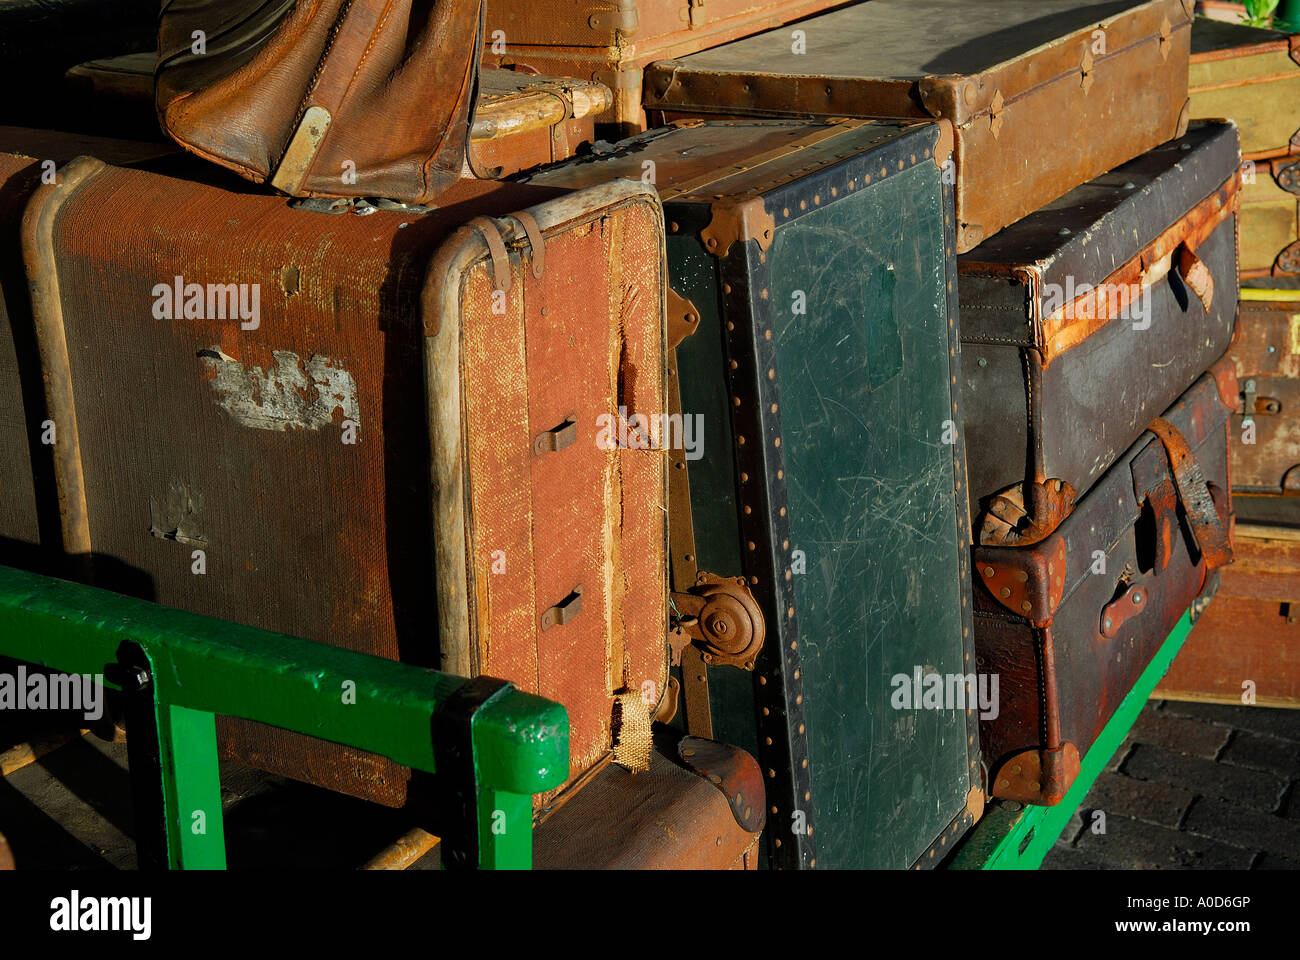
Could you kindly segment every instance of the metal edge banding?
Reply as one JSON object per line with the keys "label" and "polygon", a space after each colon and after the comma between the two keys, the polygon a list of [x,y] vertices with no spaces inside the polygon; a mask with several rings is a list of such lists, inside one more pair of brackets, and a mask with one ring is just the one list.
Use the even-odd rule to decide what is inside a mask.
{"label": "metal edge banding", "polygon": [[64,552],[77,557],[77,573],[89,578],[93,573],[88,508],[62,299],[55,257],[54,229],[60,211],[86,183],[104,171],[108,165],[90,156],[77,157],[57,171],[55,183],[40,186],[26,205],[21,226],[23,258],[27,274],[33,318],[44,375],[47,412],[57,431],[53,460]]}
{"label": "metal edge banding", "polygon": [[[973,550],[975,543],[975,532],[969,505],[969,482],[966,470],[965,426],[961,369],[962,348],[956,250],[956,219],[954,186],[940,178],[944,219],[944,249],[946,293],[949,318],[950,376],[953,382],[951,397],[959,440],[953,445],[956,525],[958,536],[959,573],[962,586],[961,641],[964,674],[969,672],[964,665],[977,666],[974,644]],[[967,751],[970,786],[983,787],[978,716],[974,710],[967,709]]]}
{"label": "metal edge banding", "polygon": [[[793,678],[801,663],[797,645],[798,621],[785,615],[793,600],[775,560],[781,543],[788,542],[788,519],[780,517],[775,505],[786,503],[784,484],[776,474],[782,469],[780,453],[769,459],[768,443],[780,428],[761,412],[772,402],[780,403],[776,377],[768,380],[762,371],[775,368],[775,343],[759,337],[762,310],[751,295],[767,287],[771,268],[753,256],[757,241],[746,241],[739,251],[721,260],[722,278],[732,289],[721,298],[724,320],[732,323],[725,340],[727,358],[738,365],[728,376],[731,395],[741,398],[742,406],[732,408],[733,448],[737,469],[742,568],[751,585],[760,587],[758,598],[768,625],[768,641],[760,652],[753,677],[760,758],[767,775],[764,782],[777,790],[766,797],[770,813],[765,830],[771,862],[785,868],[815,867],[812,803],[803,799],[811,790],[806,728],[802,700],[802,681]],[[804,810],[808,833],[785,836],[780,824],[789,822],[795,810]],[[775,590],[760,589],[764,583],[775,585]],[[747,517],[743,511],[745,505],[754,511]],[[780,649],[774,654],[771,642],[775,641]]]}

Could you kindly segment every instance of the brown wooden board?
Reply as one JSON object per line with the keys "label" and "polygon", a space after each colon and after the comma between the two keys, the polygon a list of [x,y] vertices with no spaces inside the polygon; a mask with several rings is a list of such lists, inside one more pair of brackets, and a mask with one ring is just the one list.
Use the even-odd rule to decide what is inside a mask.
{"label": "brown wooden board", "polygon": [[975,551],[975,645],[979,668],[999,677],[998,714],[981,718],[981,740],[992,796],[1047,805],[1059,804],[1078,772],[1080,761],[1186,609],[1202,591],[1216,566],[1227,560],[1231,518],[1226,442],[1231,366],[1223,360],[1193,385],[1162,417],[1179,432],[1169,441],[1144,433],[1048,539],[1029,547],[977,547]]}
{"label": "brown wooden board", "polygon": [[1241,301],[1239,327],[1230,352],[1241,392],[1234,412],[1231,441],[1233,490],[1259,494],[1300,494],[1300,293],[1295,301]]}
{"label": "brown wooden board", "polygon": [[1236,234],[1237,140],[1232,124],[1198,121],[1185,135],[1077,188],[958,258],[958,282],[963,314],[962,380],[967,416],[970,500],[982,544],[1024,545],[1045,538],[1159,413],[1229,348],[1237,310]]}
{"label": "brown wooden board", "polygon": [[[1300,530],[1295,526],[1265,526],[1238,522],[1236,530],[1234,562],[1222,570],[1219,587],[1208,607],[1200,614],[1188,640],[1153,696],[1181,700],[1201,700],[1233,704],[1252,703],[1263,706],[1300,707]],[[1246,501],[1266,498],[1233,497],[1239,515]],[[1292,508],[1293,521],[1300,513]]]}
{"label": "brown wooden board", "polygon": [[1229,118],[1239,125],[1243,158],[1257,161],[1300,151],[1300,36],[1197,16],[1193,22],[1189,66],[1190,118]]}
{"label": "brown wooden board", "polygon": [[958,254],[1075,187],[1185,130],[1186,73],[1191,17],[1191,0],[1088,0],[1040,0],[1031,6],[975,0],[871,0],[799,23],[799,36],[784,28],[700,53],[654,64],[646,71],[644,104],[648,111],[667,116],[747,115],[760,116],[943,118],[953,123]]}
{"label": "brown wooden board", "polygon": [[[607,752],[616,733],[613,698],[627,683],[663,682],[666,669],[664,467],[657,451],[603,449],[594,442],[599,416],[661,406],[663,367],[662,211],[650,190],[619,184],[546,203],[557,192],[500,183],[463,182],[436,211],[372,209],[368,216],[311,212],[222,176],[216,184],[180,176],[75,161],[35,195],[25,216],[24,253],[32,282],[50,413],[61,429],[57,469],[65,549],[91,557],[97,583],[180,608],[466,675],[483,670],[564,703],[570,714],[574,775]],[[386,759],[233,720],[219,725],[223,751],[265,769],[394,805],[405,800],[407,773]],[[179,314],[167,307],[178,276],[185,284],[221,284],[258,308],[238,314],[191,295]],[[534,454],[534,442],[573,415],[577,440],[560,451]],[[543,615],[581,584],[583,607],[544,631]],[[459,230],[474,216],[510,217]],[[499,236],[503,245],[494,257],[485,238]]]}

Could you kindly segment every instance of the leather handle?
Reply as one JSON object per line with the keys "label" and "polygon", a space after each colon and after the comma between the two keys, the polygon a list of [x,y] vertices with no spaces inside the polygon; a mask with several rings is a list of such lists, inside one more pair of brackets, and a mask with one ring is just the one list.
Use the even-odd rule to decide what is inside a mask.
{"label": "leather handle", "polygon": [[1206,312],[1210,311],[1214,294],[1214,282],[1210,269],[1196,254],[1192,246],[1184,241],[1177,250],[1177,270],[1184,283],[1196,294]]}

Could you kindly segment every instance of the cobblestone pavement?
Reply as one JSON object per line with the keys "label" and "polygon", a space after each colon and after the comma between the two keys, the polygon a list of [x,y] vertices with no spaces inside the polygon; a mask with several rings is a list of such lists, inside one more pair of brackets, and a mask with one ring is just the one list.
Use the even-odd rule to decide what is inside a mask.
{"label": "cobblestone pavement", "polygon": [[1043,869],[1300,869],[1300,710],[1154,700],[1145,707],[1132,730],[1042,864]]}

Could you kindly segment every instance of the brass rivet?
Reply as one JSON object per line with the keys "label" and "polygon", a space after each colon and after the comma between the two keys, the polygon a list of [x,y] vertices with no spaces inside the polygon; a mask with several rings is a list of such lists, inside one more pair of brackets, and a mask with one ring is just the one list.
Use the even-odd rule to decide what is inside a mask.
{"label": "brass rivet", "polygon": [[1028,579],[1028,573],[1023,570],[1017,570],[1015,574],[1015,579],[1021,583],[1026,583]]}
{"label": "brass rivet", "polygon": [[984,569],[984,574],[988,579],[994,576],[995,572],[994,568],[990,566],[986,566]]}

